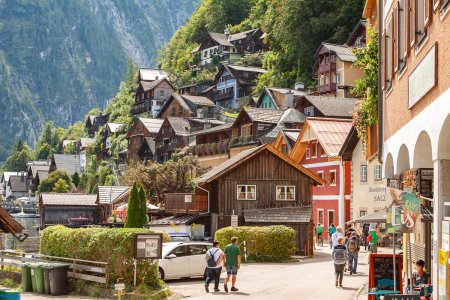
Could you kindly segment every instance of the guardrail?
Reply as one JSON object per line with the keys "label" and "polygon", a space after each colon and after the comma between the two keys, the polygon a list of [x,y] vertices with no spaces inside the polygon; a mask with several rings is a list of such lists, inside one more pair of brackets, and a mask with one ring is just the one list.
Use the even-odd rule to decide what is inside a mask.
{"label": "guardrail", "polygon": [[94,261],[70,258],[42,255],[34,253],[29,253],[6,250],[0,250],[0,269],[4,271],[4,266],[7,266],[15,268],[20,268],[23,263],[27,262],[31,263],[42,262],[57,262],[70,264],[69,265],[68,277],[99,283],[108,284],[108,263],[106,262]]}

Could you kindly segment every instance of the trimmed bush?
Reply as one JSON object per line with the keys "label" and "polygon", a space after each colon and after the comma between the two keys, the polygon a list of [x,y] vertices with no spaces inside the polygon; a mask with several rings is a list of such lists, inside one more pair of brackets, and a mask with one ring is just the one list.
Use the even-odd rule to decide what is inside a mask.
{"label": "trimmed bush", "polygon": [[[73,229],[60,225],[47,227],[42,233],[40,243],[40,252],[45,255],[108,262],[108,273],[109,283],[115,283],[118,278],[124,278],[124,281],[129,284],[133,284],[133,267],[135,236],[136,233],[153,233],[154,231],[148,229],[138,228],[85,228]],[[156,288],[160,288],[165,285],[157,276],[157,264],[153,264],[151,260],[143,259],[138,261],[137,274],[137,281],[144,283]],[[165,242],[170,241],[170,237],[165,232],[163,238]]]}
{"label": "trimmed bush", "polygon": [[238,237],[238,244],[240,244],[242,259],[244,254],[244,248],[242,243],[245,239],[247,248],[247,256],[250,261],[281,262],[289,259],[291,255],[295,254],[296,244],[296,234],[294,229],[283,225],[277,225],[275,226],[255,227],[245,226],[239,227],[235,229],[231,227],[223,228],[215,232],[215,239],[220,242],[220,246],[223,250],[227,244],[229,244],[232,237],[234,236]]}

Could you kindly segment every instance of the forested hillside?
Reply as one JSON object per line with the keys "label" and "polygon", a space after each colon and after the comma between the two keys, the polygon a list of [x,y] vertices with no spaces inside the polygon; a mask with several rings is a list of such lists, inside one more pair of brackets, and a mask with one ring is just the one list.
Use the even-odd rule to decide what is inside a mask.
{"label": "forested hillside", "polygon": [[32,145],[36,142],[45,122],[52,119],[57,126],[67,126],[83,118],[84,114],[93,107],[102,107],[114,94],[127,66],[127,62],[130,58],[140,66],[154,66],[158,51],[161,47],[186,20],[194,11],[196,0],[160,0],[156,1],[140,0],[91,0],[68,1],[50,0],[9,0],[0,2],[0,111],[2,112],[0,138],[0,161],[4,159],[12,144],[13,138],[23,139]]}
{"label": "forested hillside", "polygon": [[[189,66],[194,63],[194,58],[190,52],[197,47],[202,38],[207,31],[224,32],[225,28],[229,28],[232,33],[259,27],[269,34],[266,38],[270,51],[266,53],[263,59],[263,66],[269,71],[259,79],[259,88],[265,85],[285,87],[291,87],[295,81],[303,81],[308,84],[312,82],[311,71],[314,61],[313,56],[321,42],[344,43],[361,16],[364,0],[337,0],[333,1],[325,0],[204,0],[191,17],[187,23],[176,32],[171,40],[161,52],[160,61],[164,69],[174,74],[173,78],[179,85],[203,79],[197,78],[189,71]],[[209,74],[200,73],[201,77]]]}

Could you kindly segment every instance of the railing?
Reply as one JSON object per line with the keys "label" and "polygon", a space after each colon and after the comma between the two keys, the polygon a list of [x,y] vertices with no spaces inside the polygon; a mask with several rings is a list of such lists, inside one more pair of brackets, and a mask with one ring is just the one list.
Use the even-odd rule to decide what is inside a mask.
{"label": "railing", "polygon": [[214,100],[216,101],[232,98],[234,97],[234,92],[227,92],[229,93],[218,94],[214,96]]}
{"label": "railing", "polygon": [[201,195],[185,193],[166,193],[165,196],[165,211],[173,213],[193,213],[208,212],[208,195]]}
{"label": "railing", "polygon": [[6,250],[2,250],[0,253],[0,267],[3,271],[5,266],[16,268],[20,268],[23,263],[50,262],[57,262],[70,264],[69,265],[68,277],[99,283],[108,284],[108,262],[92,261],[79,259],[59,257],[36,254],[37,253],[28,253]]}
{"label": "railing", "polygon": [[320,74],[327,73],[331,71],[336,71],[336,63],[332,62],[331,63],[322,65],[319,65],[317,73]]}
{"label": "railing", "polygon": [[142,102],[137,104],[136,104],[132,107],[131,112],[132,114],[136,114],[143,113],[148,111],[146,102]]}
{"label": "railing", "polygon": [[334,83],[327,83],[329,84],[319,86],[317,87],[317,91],[320,93],[325,93],[332,92],[336,91],[336,84]]}

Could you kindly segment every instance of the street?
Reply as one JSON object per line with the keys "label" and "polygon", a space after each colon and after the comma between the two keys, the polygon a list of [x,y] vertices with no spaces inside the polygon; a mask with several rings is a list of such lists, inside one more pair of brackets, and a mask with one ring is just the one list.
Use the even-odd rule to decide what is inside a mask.
{"label": "street", "polygon": [[[170,299],[176,300],[185,298],[194,299],[210,299],[216,296],[226,296],[235,298],[256,299],[329,299],[331,294],[333,299],[352,299],[359,288],[368,281],[368,275],[367,252],[362,249],[359,255],[357,274],[352,276],[345,272],[343,283],[343,288],[335,288],[334,269],[330,256],[331,252],[330,248],[324,246],[317,249],[313,258],[304,258],[300,262],[283,264],[267,263],[260,263],[244,264],[241,268],[237,281],[238,292],[224,293],[223,288],[223,280],[225,273],[223,272],[221,278],[220,292],[207,294],[204,289],[202,281],[197,279],[167,281],[168,286],[174,294]],[[386,248],[378,251],[382,253],[390,250]],[[213,288],[213,282],[210,287],[211,292]]]}

